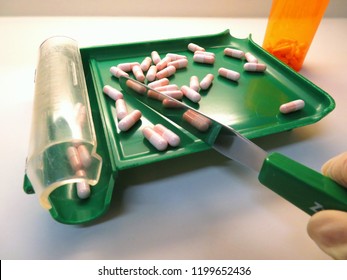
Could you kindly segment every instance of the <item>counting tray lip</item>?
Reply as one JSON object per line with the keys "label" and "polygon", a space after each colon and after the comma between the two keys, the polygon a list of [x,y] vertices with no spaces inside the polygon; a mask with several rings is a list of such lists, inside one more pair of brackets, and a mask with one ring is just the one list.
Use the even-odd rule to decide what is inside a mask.
{"label": "counting tray lip", "polygon": [[[128,132],[119,132],[115,118],[115,102],[103,93],[103,86],[107,84],[121,91],[118,79],[111,75],[109,68],[123,62],[141,61],[155,49],[163,57],[167,52],[187,55],[189,62],[188,67],[177,71],[173,77],[169,78],[171,83],[175,83],[181,86],[189,83],[190,76],[196,75],[201,79],[206,73],[212,73],[215,77],[213,84],[209,90],[202,92],[202,100],[199,105],[193,104],[185,99],[184,102],[217,120],[233,127],[246,137],[251,139],[285,131],[315,123],[324,117],[335,108],[335,103],[330,95],[298,73],[287,66],[266,51],[252,40],[251,35],[247,38],[241,39],[233,37],[228,29],[219,33],[200,36],[186,37],[162,40],[80,48],[93,117],[102,120],[94,123],[97,135],[102,132],[106,140],[98,149],[108,153],[112,171],[116,171],[185,155],[209,149],[207,145],[187,132],[125,93],[124,98],[130,110],[140,109],[143,114],[140,122]],[[182,141],[180,146],[163,152],[156,151],[144,138],[140,128],[151,124],[162,123],[181,136]],[[253,54],[263,63],[267,65],[266,73],[247,73],[242,68],[245,61],[225,56],[222,51],[227,47],[236,48]],[[187,45],[191,42],[204,46],[206,51],[215,52],[217,62],[213,65],[205,65],[193,62],[193,53],[187,50]],[[278,109],[279,105],[298,98],[304,99],[306,103],[305,108],[297,112],[286,115],[279,113]],[[225,67],[241,72],[241,79],[236,83],[218,76],[218,67]]]}

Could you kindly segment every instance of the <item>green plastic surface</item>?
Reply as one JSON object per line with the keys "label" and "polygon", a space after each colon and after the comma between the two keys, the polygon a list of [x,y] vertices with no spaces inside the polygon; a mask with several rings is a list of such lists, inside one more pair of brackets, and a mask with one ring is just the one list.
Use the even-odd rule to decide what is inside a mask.
{"label": "green plastic surface", "polygon": [[[110,67],[126,62],[140,62],[154,50],[158,51],[162,58],[169,52],[188,56],[189,63],[187,69],[180,69],[170,78],[170,82],[180,86],[189,84],[189,80],[192,75],[197,75],[200,80],[208,73],[214,74],[215,78],[213,84],[208,90],[200,91],[202,98],[198,105],[184,98],[187,104],[220,122],[231,126],[247,138],[259,137],[314,123],[322,118],[335,108],[335,104],[332,98],[324,91],[282,63],[264,50],[250,39],[238,39],[231,36],[228,29],[221,33],[205,36],[108,46],[81,49],[82,58],[85,68],[88,90],[90,95],[96,95],[98,103],[91,106],[98,106],[103,124],[103,131],[107,135],[109,152],[116,166],[119,170],[180,156],[209,149],[207,145],[181,128],[167,122],[162,116],[148,108],[130,96],[124,97],[130,111],[135,108],[142,110],[143,116],[138,124],[128,132],[120,132],[117,128],[117,121],[115,115],[115,102],[105,95],[102,91],[104,85],[110,85],[116,89],[121,90],[118,80],[110,74]],[[179,147],[163,152],[159,152],[145,141],[140,128],[146,125],[160,123],[169,127],[181,137],[182,143]],[[263,63],[267,64],[267,69],[265,73],[244,72],[243,67],[245,61],[225,56],[223,52],[225,47],[237,48],[253,54]],[[193,53],[188,50],[187,46],[191,41],[216,54],[216,61],[214,65],[210,65],[193,62]],[[299,98],[303,99],[306,103],[305,108],[292,114],[284,115],[279,112],[280,105]],[[241,78],[237,83],[219,76],[217,70],[221,67],[229,68],[241,73]]]}
{"label": "green plastic surface", "polygon": [[307,213],[311,215],[323,209],[330,209],[347,211],[347,190],[329,178],[285,156],[278,153],[272,153],[267,157],[259,174],[258,178],[260,182],[281,196]]}
{"label": "green plastic surface", "polygon": [[[124,96],[129,110],[140,109],[143,115],[140,121],[128,132],[119,132],[115,115],[115,102],[103,93],[103,86],[108,84],[121,91],[118,79],[110,75],[110,67],[125,62],[140,62],[154,50],[158,51],[162,58],[168,53],[174,53],[186,55],[189,61],[188,68],[178,70],[174,76],[170,77],[170,81],[180,86],[189,84],[189,80],[192,75],[198,76],[200,80],[208,73],[216,75],[213,84],[208,90],[200,91],[203,100],[197,105],[185,99],[183,101],[213,118],[236,129],[247,138],[254,138],[292,129],[317,122],[335,108],[334,100],[321,89],[265,51],[249,38],[241,39],[233,38],[227,30],[218,34],[145,42],[84,48],[80,49],[97,139],[97,153],[104,159],[99,182],[92,189],[90,199],[80,200],[69,185],[59,188],[50,195],[51,204],[55,206],[49,211],[53,218],[62,223],[73,224],[85,223],[103,215],[110,205],[113,189],[117,187],[116,178],[120,170],[181,156],[209,149],[209,146],[180,127],[170,122],[131,96]],[[140,127],[161,123],[179,135],[181,139],[180,146],[160,153],[144,139]],[[267,65],[266,73],[249,73],[242,70],[245,61],[225,56],[223,52],[225,47],[235,48],[250,52]],[[192,62],[193,54],[186,48],[191,41],[216,54],[216,62],[212,65],[203,64]],[[298,98],[305,100],[306,104],[305,108],[297,112],[286,115],[279,114],[279,105]],[[241,73],[239,82],[233,82],[217,75],[220,67],[230,68]],[[33,193],[33,189],[29,181],[25,177],[24,190],[28,193]]]}

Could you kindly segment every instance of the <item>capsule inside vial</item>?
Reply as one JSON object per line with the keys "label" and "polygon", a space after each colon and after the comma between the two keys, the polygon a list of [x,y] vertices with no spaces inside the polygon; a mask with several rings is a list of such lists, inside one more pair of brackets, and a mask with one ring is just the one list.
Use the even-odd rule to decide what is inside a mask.
{"label": "capsule inside vial", "polygon": [[127,131],[138,121],[139,121],[142,115],[140,111],[139,110],[135,110],[133,111],[122,119],[118,124],[118,128],[122,131]]}
{"label": "capsule inside vial", "polygon": [[142,132],[144,136],[156,149],[160,151],[164,151],[167,147],[168,146],[168,142],[158,133],[151,128],[150,127],[146,127],[144,128],[143,128]]}
{"label": "capsule inside vial", "polygon": [[297,111],[303,108],[304,108],[305,104],[304,100],[299,99],[281,105],[279,109],[281,113],[286,114]]}
{"label": "capsule inside vial", "polygon": [[74,171],[77,171],[81,169],[83,165],[81,160],[80,155],[76,147],[74,146],[69,146],[67,150],[67,156],[69,160],[70,164],[70,165]]}
{"label": "capsule inside vial", "polygon": [[92,161],[92,158],[89,151],[85,145],[82,144],[77,147],[78,152],[82,165],[86,168],[88,168],[90,165]]}

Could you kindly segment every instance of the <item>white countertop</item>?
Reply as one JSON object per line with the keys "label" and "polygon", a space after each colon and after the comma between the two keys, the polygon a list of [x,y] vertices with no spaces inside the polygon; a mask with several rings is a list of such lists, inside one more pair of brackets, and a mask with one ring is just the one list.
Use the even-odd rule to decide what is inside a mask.
{"label": "white countertop", "polygon": [[[56,35],[65,35],[76,39],[82,47],[217,33],[229,28],[233,37],[246,38],[250,32],[255,42],[261,45],[266,27],[266,19],[228,18],[75,18],[54,17],[50,18],[4,17],[0,19],[0,106],[2,137],[1,153],[0,222],[0,259],[331,259],[318,249],[306,234],[306,226],[309,216],[260,184],[254,173],[212,151],[192,155],[166,162],[125,171],[118,182],[125,189],[121,199],[113,198],[110,210],[101,219],[89,226],[77,226],[61,224],[52,219],[49,213],[40,206],[36,195],[26,195],[23,190],[23,179],[29,140],[34,88],[34,73],[38,56],[38,47],[46,38]],[[347,26],[347,19],[330,19],[323,19],[307,57],[301,73],[331,95],[336,100],[336,109],[322,120],[315,124],[290,131],[254,140],[267,151],[278,151],[318,171],[322,164],[331,157],[346,150],[347,130],[346,126],[347,82],[346,74],[347,44],[345,33]],[[172,169],[172,164],[180,167]]]}

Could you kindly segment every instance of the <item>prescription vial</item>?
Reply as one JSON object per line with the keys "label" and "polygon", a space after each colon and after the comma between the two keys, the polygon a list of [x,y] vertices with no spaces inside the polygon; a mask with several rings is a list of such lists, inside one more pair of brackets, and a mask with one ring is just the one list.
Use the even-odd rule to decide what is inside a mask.
{"label": "prescription vial", "polygon": [[268,20],[267,27],[263,43],[263,48],[291,67],[296,71],[300,71],[307,53],[322,18],[330,0],[273,0]]}

